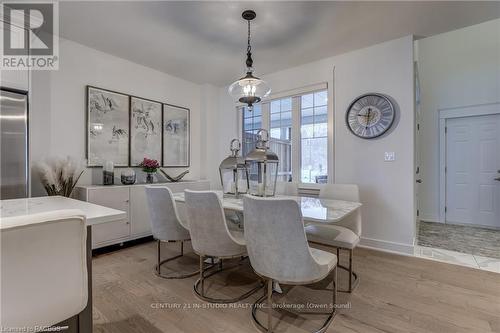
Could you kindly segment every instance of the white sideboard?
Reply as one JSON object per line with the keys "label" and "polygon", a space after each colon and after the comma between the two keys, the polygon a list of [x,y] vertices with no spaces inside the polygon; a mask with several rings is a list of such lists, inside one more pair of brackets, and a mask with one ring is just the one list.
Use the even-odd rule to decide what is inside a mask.
{"label": "white sideboard", "polygon": [[[97,185],[77,186],[73,194],[74,198],[96,204],[124,211],[127,213],[126,218],[118,221],[97,225],[92,228],[92,248],[95,249],[110,245],[117,244],[151,235],[151,230],[149,216],[148,206],[145,193],[145,186],[149,184],[135,184],[133,185],[113,185],[109,186]],[[173,193],[182,192],[186,189],[197,190],[206,190],[210,188],[210,181],[199,180],[201,181],[183,181],[175,183],[156,183],[152,186],[166,186],[170,188]]]}

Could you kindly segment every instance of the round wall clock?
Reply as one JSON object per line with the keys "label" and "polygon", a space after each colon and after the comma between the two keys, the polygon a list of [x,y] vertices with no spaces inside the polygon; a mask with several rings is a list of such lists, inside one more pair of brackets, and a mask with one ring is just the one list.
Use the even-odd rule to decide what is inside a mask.
{"label": "round wall clock", "polygon": [[381,94],[373,93],[361,95],[352,102],[349,107],[346,114],[346,122],[348,127],[353,134],[361,138],[370,139],[378,137],[384,134],[393,124],[395,117],[395,109],[392,103],[388,97]]}

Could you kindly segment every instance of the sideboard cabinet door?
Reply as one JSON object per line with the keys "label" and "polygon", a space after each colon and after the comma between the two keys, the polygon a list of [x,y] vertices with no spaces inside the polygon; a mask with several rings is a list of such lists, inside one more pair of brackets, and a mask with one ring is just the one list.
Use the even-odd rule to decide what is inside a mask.
{"label": "sideboard cabinet door", "polygon": [[109,187],[111,188],[88,189],[87,197],[87,201],[93,203],[107,207],[116,209],[127,212],[127,216],[125,219],[107,223],[99,224],[92,227],[92,234],[93,248],[98,247],[99,245],[123,238],[127,238],[130,234],[129,211],[129,187]]}
{"label": "sideboard cabinet door", "polygon": [[150,216],[149,213],[148,204],[145,191],[145,186],[138,185],[130,187],[131,207],[130,216],[131,214],[131,234],[133,238],[135,238],[152,235],[151,234]]}

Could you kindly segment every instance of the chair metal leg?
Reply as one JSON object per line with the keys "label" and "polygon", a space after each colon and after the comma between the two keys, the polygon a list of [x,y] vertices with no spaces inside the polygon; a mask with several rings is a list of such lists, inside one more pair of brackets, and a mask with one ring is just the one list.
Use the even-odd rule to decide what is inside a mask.
{"label": "chair metal leg", "polygon": [[[201,299],[208,302],[213,303],[233,303],[238,302],[248,297],[256,292],[264,286],[260,283],[255,287],[241,295],[234,298],[217,298],[206,296],[204,292],[204,281],[210,277],[214,275],[230,269],[238,267],[239,265],[234,266],[223,269],[222,263],[222,259],[219,260],[219,269],[214,270],[205,275],[204,262],[204,257],[200,255],[200,277],[194,284],[193,288],[196,295]],[[209,267],[209,269],[215,266],[215,264]]]}
{"label": "chair metal leg", "polygon": [[199,270],[200,274],[201,287],[201,291],[200,293],[203,298],[204,296],[204,257],[200,255],[199,257],[200,261],[200,266]]}
{"label": "chair metal leg", "polygon": [[273,281],[272,279],[268,279],[267,294],[268,318],[268,330],[267,328],[268,333],[271,333],[272,331],[272,310],[273,306],[272,299],[273,285]]}
{"label": "chair metal leg", "polygon": [[352,260],[353,250],[351,249],[349,249],[349,291],[351,294],[352,290]]}
{"label": "chair metal leg", "polygon": [[[266,333],[272,333],[273,329],[272,322],[272,314],[273,304],[272,300],[273,284],[273,279],[268,279],[267,293],[266,293],[254,303],[252,305],[252,319],[256,326],[261,332]],[[336,307],[337,301],[337,265],[333,271],[333,293],[332,302],[333,300],[332,309],[330,312],[323,313],[311,312],[300,312],[303,314],[311,314],[328,315],[328,316],[322,325],[318,330],[312,333],[323,333],[327,330],[337,313]],[[261,308],[261,304],[267,299],[268,312],[267,327],[265,327],[257,318],[256,312],[258,308]]]}
{"label": "chair metal leg", "polygon": [[337,267],[338,265],[338,268],[342,269],[348,272],[349,276],[349,285],[347,290],[337,290],[340,292],[351,293],[355,289],[359,282],[359,278],[356,272],[353,271],[352,259],[353,253],[353,249],[345,249],[349,251],[349,263],[348,267],[344,266],[340,264],[340,259],[339,255],[341,248],[337,248],[338,262]]}
{"label": "chair metal leg", "polygon": [[337,265],[334,269],[333,286],[333,312],[336,312],[337,296]]}
{"label": "chair metal leg", "polygon": [[191,272],[184,274],[169,275],[165,275],[161,274],[161,266],[169,262],[182,257],[184,254],[184,241],[180,241],[181,245],[180,254],[166,259],[165,260],[161,260],[161,242],[159,239],[157,242],[157,264],[155,267],[155,271],[156,275],[162,278],[167,279],[181,279],[190,277],[195,275],[198,274],[198,271]]}

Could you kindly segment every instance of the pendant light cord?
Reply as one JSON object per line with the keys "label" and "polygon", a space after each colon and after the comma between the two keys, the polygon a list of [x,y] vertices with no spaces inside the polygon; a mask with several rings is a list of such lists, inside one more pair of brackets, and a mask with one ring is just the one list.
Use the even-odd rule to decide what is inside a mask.
{"label": "pendant light cord", "polygon": [[250,20],[246,21],[248,22],[248,37],[247,44],[248,42],[247,47],[247,53],[251,53],[251,33]]}
{"label": "pendant light cord", "polygon": [[247,65],[247,73],[251,73],[252,72],[253,62],[251,50],[251,33],[250,20],[248,20],[248,27],[247,52],[246,67]]}

